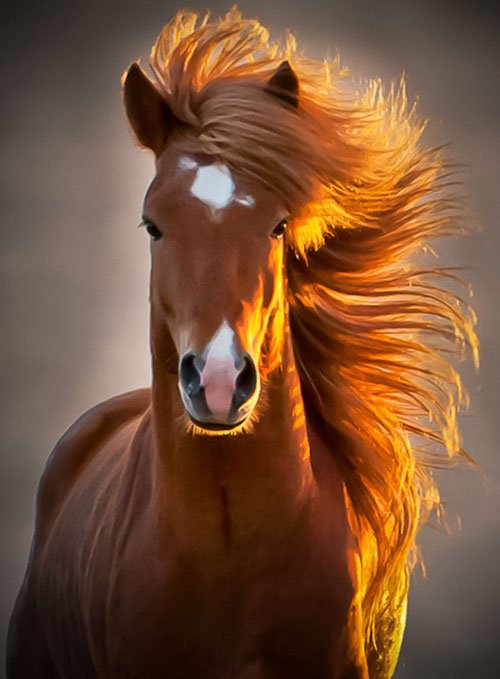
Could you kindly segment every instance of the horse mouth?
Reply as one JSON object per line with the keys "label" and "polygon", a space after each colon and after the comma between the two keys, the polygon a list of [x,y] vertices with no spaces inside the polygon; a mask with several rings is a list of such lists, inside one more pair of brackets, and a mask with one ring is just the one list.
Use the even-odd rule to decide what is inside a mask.
{"label": "horse mouth", "polygon": [[208,432],[229,432],[237,429],[243,426],[247,420],[248,416],[236,422],[232,423],[223,423],[202,421],[195,418],[188,412],[188,416],[190,420],[195,426],[197,429],[204,430]]}

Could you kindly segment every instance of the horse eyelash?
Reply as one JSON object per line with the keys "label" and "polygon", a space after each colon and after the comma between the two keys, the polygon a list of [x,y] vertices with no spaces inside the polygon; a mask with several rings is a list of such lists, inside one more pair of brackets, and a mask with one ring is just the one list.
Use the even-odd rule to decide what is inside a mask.
{"label": "horse eyelash", "polygon": [[156,225],[153,221],[147,218],[143,218],[141,222],[138,226],[138,228],[144,227],[147,231],[149,235],[154,241],[158,241],[163,237],[163,233]]}

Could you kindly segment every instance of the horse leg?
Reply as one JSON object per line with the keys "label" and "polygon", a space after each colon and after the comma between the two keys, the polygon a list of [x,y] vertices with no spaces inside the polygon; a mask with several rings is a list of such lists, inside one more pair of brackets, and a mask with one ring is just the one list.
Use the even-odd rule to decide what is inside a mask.
{"label": "horse leg", "polygon": [[31,579],[27,573],[16,601],[10,621],[7,639],[6,668],[7,679],[57,679],[58,675],[49,653],[40,623],[36,600]]}

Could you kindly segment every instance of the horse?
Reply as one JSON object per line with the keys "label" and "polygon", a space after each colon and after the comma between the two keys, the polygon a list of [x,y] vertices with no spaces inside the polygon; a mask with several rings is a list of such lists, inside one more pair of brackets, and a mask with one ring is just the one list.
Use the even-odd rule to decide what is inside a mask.
{"label": "horse", "polygon": [[338,59],[314,60],[300,54],[293,34],[276,43],[258,20],[246,19],[235,6],[218,21],[182,10],[166,24],[151,50],[149,75],[134,61],[122,78],[125,112],[138,145],[155,155],[155,176],[145,196],[142,219],[151,247],[150,307],[151,387],[120,395],[90,409],[58,441],[45,466],[38,488],[34,534],[26,574],[12,614],[8,640],[8,679],[221,679],[387,679],[394,674],[404,630],[410,573],[418,560],[417,531],[440,502],[431,468],[451,466],[462,456],[456,414],[468,399],[453,359],[478,354],[472,304],[455,290],[456,270],[419,261],[435,239],[466,230],[443,149],[425,146],[424,125],[407,101],[403,81],[388,90],[375,80],[354,92]]}

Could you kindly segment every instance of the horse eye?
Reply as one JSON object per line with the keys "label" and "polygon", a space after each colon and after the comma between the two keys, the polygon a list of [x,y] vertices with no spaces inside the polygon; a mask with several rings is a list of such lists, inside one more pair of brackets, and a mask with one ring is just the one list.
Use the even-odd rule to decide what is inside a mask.
{"label": "horse eye", "polygon": [[155,242],[162,238],[163,234],[154,223],[149,220],[143,220],[143,224],[147,232]]}
{"label": "horse eye", "polygon": [[286,229],[288,223],[287,219],[284,219],[279,222],[279,224],[273,229],[272,233],[272,237],[277,239],[282,237]]}

